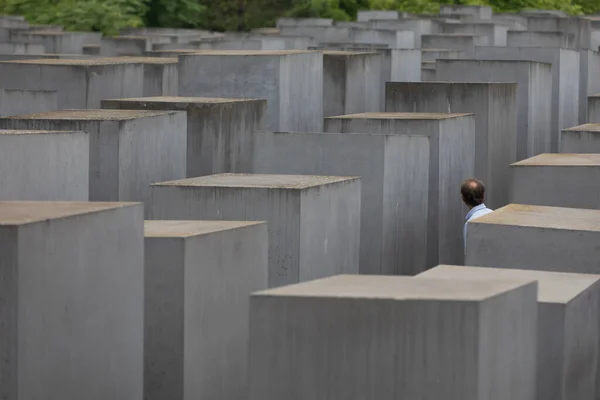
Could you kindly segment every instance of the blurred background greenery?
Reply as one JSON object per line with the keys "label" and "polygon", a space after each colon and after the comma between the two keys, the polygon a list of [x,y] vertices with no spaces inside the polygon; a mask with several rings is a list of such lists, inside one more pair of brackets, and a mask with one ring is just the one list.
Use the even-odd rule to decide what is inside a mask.
{"label": "blurred background greenery", "polygon": [[122,28],[147,26],[152,27],[190,28],[224,31],[248,30],[253,28],[273,26],[277,17],[315,17],[332,18],[336,20],[354,20],[358,10],[370,9],[383,10],[395,10],[416,13],[437,13],[440,4],[491,5],[495,12],[517,12],[524,8],[561,10],[574,15],[595,13],[600,11],[600,0],[394,0],[0,0],[0,14],[24,15],[30,23],[60,25],[70,31],[99,31],[109,35],[116,35]]}

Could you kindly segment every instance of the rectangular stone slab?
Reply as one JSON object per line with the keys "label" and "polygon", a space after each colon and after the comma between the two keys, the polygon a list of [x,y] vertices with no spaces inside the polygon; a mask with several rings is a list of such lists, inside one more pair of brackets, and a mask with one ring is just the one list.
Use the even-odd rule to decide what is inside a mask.
{"label": "rectangular stone slab", "polygon": [[143,320],[144,272],[143,205],[137,203],[37,202],[0,202],[0,291],[2,298],[0,357],[3,361],[0,370],[0,398],[18,400],[45,398],[71,400],[86,399],[99,400],[109,398],[119,400],[141,399],[143,395]]}
{"label": "rectangular stone slab", "polygon": [[233,399],[244,397],[247,392],[247,357],[249,297],[253,291],[267,289],[268,270],[268,238],[266,222],[216,221],[145,221],[145,279],[144,398],[148,400],[215,398]]}
{"label": "rectangular stone slab", "polygon": [[511,269],[471,267],[440,265],[416,276],[424,278],[443,278],[455,280],[471,279],[480,281],[493,281],[499,279],[514,279],[518,281],[536,280],[538,284],[537,398],[543,400],[591,399],[595,397],[595,383],[598,376],[597,372],[600,330],[600,276],[594,275]]}
{"label": "rectangular stone slab", "polygon": [[600,153],[600,123],[590,123],[566,129],[561,132],[561,140],[560,153]]}
{"label": "rectangular stone slab", "polygon": [[367,397],[380,400],[417,399],[478,400],[484,398],[495,400],[517,399],[530,400],[535,397],[537,302],[537,283],[498,280],[493,282],[454,281],[446,279],[353,275],[343,275],[255,293],[250,300],[250,400],[272,400],[295,397],[300,398],[363,400]]}
{"label": "rectangular stone slab", "polygon": [[210,220],[267,221],[269,232],[269,288],[344,273],[357,273],[359,261],[361,186],[359,177],[286,175],[242,174],[220,174],[202,177],[152,184],[152,198],[149,207],[150,219],[187,220],[205,219]]}

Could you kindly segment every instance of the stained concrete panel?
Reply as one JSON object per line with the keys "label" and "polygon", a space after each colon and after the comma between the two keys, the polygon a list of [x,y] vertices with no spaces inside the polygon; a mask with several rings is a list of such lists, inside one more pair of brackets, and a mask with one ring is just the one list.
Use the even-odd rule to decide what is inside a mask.
{"label": "stained concrete panel", "polygon": [[564,154],[542,154],[511,165],[510,197],[511,203],[590,209],[600,209],[600,154]]}
{"label": "stained concrete panel", "polygon": [[421,49],[391,49],[391,81],[400,82],[421,81]]}
{"label": "stained concrete panel", "polygon": [[460,59],[466,57],[466,53],[462,51],[457,50],[441,49],[421,49],[422,57],[422,62],[435,62],[436,59]]}
{"label": "stained concrete panel", "polygon": [[517,159],[521,160],[545,152],[550,152],[552,138],[551,119],[552,77],[551,64],[528,61],[459,60],[458,60],[436,60],[436,80],[441,81],[480,82],[494,82],[517,83]]}
{"label": "stained concrete panel", "polygon": [[3,311],[0,317],[2,336],[0,355],[3,361],[0,370],[0,398],[19,400],[39,398],[75,400],[84,398],[98,400],[110,398],[122,400],[141,399],[143,395],[143,286],[144,272],[143,205],[126,203],[49,202],[0,202],[0,268],[3,272],[0,287],[3,299]]}
{"label": "stained concrete panel", "polygon": [[31,43],[0,43],[0,53],[28,54],[34,54],[32,55],[42,54],[46,52],[45,46],[41,44]]}
{"label": "stained concrete panel", "polygon": [[197,219],[267,221],[269,232],[269,288],[344,273],[358,273],[360,230],[361,185],[359,177],[241,174],[220,174],[204,177],[152,184],[152,200],[150,204],[150,219],[176,219],[180,220]]}
{"label": "stained concrete panel", "polygon": [[512,204],[469,222],[467,236],[466,265],[518,269],[526,269],[548,271],[598,274],[600,270],[598,263],[600,252],[598,245],[600,238],[600,210],[596,210]]}
{"label": "stained concrete panel", "polygon": [[430,138],[428,207],[427,230],[427,267],[435,266],[444,260],[455,260],[451,263],[462,264],[464,256],[461,245],[461,236],[455,232],[460,232],[464,223],[465,207],[457,193],[463,180],[474,174],[475,142],[475,122],[473,114],[409,113],[363,113],[329,118],[325,119],[325,131],[333,133],[359,133],[412,135],[416,133]]}
{"label": "stained concrete panel", "polygon": [[78,54],[83,54],[83,45],[94,44],[100,44],[102,33],[98,32],[65,32],[53,30],[43,30],[39,31],[12,31],[10,41],[14,43],[31,43],[41,45],[45,48],[45,53]]}
{"label": "stained concrete panel", "polygon": [[423,136],[403,135],[304,133],[261,133],[255,143],[255,173],[271,173],[325,175],[353,175],[362,177],[360,253],[360,274],[412,275],[426,269],[427,216],[429,177],[429,154],[430,138]]}
{"label": "stained concrete panel", "polygon": [[187,154],[186,177],[193,177],[230,172],[249,172],[253,164],[255,134],[264,129],[266,109],[266,100],[258,99],[235,99],[192,97],[174,97],[163,96],[142,98],[107,100],[102,101],[102,107],[106,109],[168,110],[187,111]]}
{"label": "stained concrete panel", "polygon": [[600,124],[594,123],[590,123],[567,129],[562,131],[561,136],[561,142],[560,153],[600,153]]}
{"label": "stained concrete panel", "polygon": [[323,51],[323,93],[324,117],[330,116],[372,111],[381,111],[381,93],[383,89],[380,78],[381,66],[381,56],[375,52]]}
{"label": "stained concrete panel", "polygon": [[551,152],[558,152],[560,130],[578,125],[579,113],[580,54],[575,50],[555,48],[531,47],[475,47],[475,58],[479,60],[524,60],[542,62],[551,64],[552,78],[552,100],[551,125],[554,132],[551,138]]}
{"label": "stained concrete panel", "polygon": [[343,275],[255,293],[250,300],[250,400],[272,400],[284,398],[307,398],[362,400],[367,397],[382,400],[404,399],[499,400],[513,399],[530,400],[535,398],[536,360],[537,283],[500,280],[485,283],[472,281],[426,278]]}
{"label": "stained concrete panel", "polygon": [[268,101],[267,116],[267,129],[276,130],[321,131],[323,120],[323,57],[321,52],[292,50],[288,51],[221,51],[205,51],[201,53],[184,55],[179,55],[179,96],[202,96],[264,98]]}
{"label": "stained concrete panel", "polygon": [[118,58],[106,58],[103,60],[117,60],[119,61],[126,60],[143,64],[144,68],[143,96],[176,96],[178,93],[178,73],[177,58],[155,57],[122,57]]}
{"label": "stained concrete panel", "polygon": [[452,113],[471,112],[475,113],[475,174],[486,183],[486,204],[493,209],[508,204],[509,172],[509,164],[516,162],[516,97],[517,85],[513,83],[472,83],[438,82],[406,83],[389,82],[386,86],[386,112],[448,112]]}
{"label": "stained concrete panel", "polygon": [[468,34],[487,37],[489,46],[507,46],[507,33],[510,27],[489,22],[449,23],[443,24],[442,29],[443,33],[458,34]]}
{"label": "stained concrete panel", "polygon": [[0,200],[73,201],[88,201],[89,137],[85,132],[46,131],[28,131],[0,130]]}
{"label": "stained concrete panel", "polygon": [[526,31],[509,31],[507,35],[507,47],[547,47],[554,48],[577,49],[575,37],[570,34],[564,33],[560,31],[554,32],[540,32],[530,30]]}
{"label": "stained concrete panel", "polygon": [[537,378],[536,399],[544,400],[593,399],[595,394],[596,369],[598,364],[600,313],[599,305],[600,297],[600,277],[595,275],[495,268],[488,268],[441,265],[418,275],[419,278],[430,278],[460,280],[493,281],[497,279],[508,279],[517,281],[527,281],[534,280],[538,281]]}
{"label": "stained concrete panel", "polygon": [[588,96],[587,100],[588,110],[588,117],[587,121],[590,123],[600,123],[600,92],[592,95]]}
{"label": "stained concrete panel", "polygon": [[144,398],[148,400],[162,400],[167,398],[175,400],[206,398],[243,399],[247,392],[247,361],[249,297],[252,292],[267,288],[268,239],[266,222],[205,221],[145,221],[145,280]]}
{"label": "stained concrete panel", "polygon": [[0,119],[0,129],[41,130],[71,130],[87,132],[89,136],[89,201],[149,201],[149,184],[170,179],[180,179],[185,177],[186,139],[186,117],[184,112],[162,112],[127,110],[68,110],[46,113],[15,116]]}
{"label": "stained concrete panel", "polygon": [[144,82],[144,64],[123,60],[86,60],[46,59],[44,60],[25,60],[5,62],[0,62],[0,87],[34,90],[53,90],[57,91],[59,109],[99,108],[101,99],[143,96]]}
{"label": "stained concrete panel", "polygon": [[452,49],[464,52],[467,58],[474,58],[474,52],[475,46],[486,46],[490,44],[489,38],[481,35],[459,34],[454,34],[445,33],[441,34],[434,34],[422,35],[421,40],[423,50],[429,48],[436,49],[440,48],[447,49]]}
{"label": "stained concrete panel", "polygon": [[0,89],[0,117],[22,114],[44,112],[54,111],[58,110],[57,95],[56,91],[40,90],[3,89]]}
{"label": "stained concrete panel", "polygon": [[592,122],[588,118],[588,96],[598,93],[600,93],[600,80],[593,78],[600,75],[600,54],[598,51],[590,50],[580,50],[580,65],[579,106],[579,124],[583,124],[587,122]]}
{"label": "stained concrete panel", "polygon": [[415,33],[415,48],[422,48],[422,42],[421,37],[425,34],[430,34],[441,33],[441,24],[437,21],[429,19],[418,19],[405,19],[396,21],[384,20],[371,21],[368,23],[370,27],[375,28],[411,31]]}
{"label": "stained concrete panel", "polygon": [[152,50],[152,47],[149,38],[145,36],[117,36],[113,37],[103,37],[100,44],[100,55],[107,57],[134,56],[141,56],[146,51]]}

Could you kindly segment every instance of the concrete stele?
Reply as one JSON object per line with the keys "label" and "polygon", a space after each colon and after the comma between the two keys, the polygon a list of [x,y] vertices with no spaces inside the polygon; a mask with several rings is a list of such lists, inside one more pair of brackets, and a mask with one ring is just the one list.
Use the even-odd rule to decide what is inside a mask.
{"label": "concrete stele", "polygon": [[323,56],[321,52],[296,50],[280,51],[241,51],[210,50],[179,56],[179,95],[186,96],[236,97],[263,98],[268,100],[267,119],[267,129],[281,131],[321,131],[323,120]]}
{"label": "concrete stele", "polygon": [[329,398],[353,400],[364,400],[365,396],[381,400],[408,398],[461,400],[478,400],[482,398],[493,400],[530,400],[535,398],[537,301],[537,283],[499,280],[492,282],[405,277],[343,275],[252,294],[250,302],[250,400],[274,400],[284,398]]}
{"label": "concrete stele", "polygon": [[467,234],[466,265],[490,267],[502,266],[504,268],[540,270],[546,271],[599,274],[600,270],[598,263],[600,252],[598,245],[600,238],[600,210],[579,209],[516,204],[512,204],[469,222],[469,228]]}
{"label": "concrete stele", "polygon": [[589,209],[600,209],[600,154],[576,154],[562,153],[560,154],[542,154],[511,165],[510,199],[513,203],[560,207],[567,207]]}
{"label": "concrete stele", "polygon": [[107,399],[124,400],[141,399],[143,395],[143,290],[144,272],[143,205],[129,203],[50,202],[0,202],[0,268],[3,272],[0,280],[3,308],[0,318],[2,337],[0,344],[0,357],[3,361],[0,370],[0,398],[19,400],[41,398],[75,400],[84,398],[95,400]]}
{"label": "concrete stele", "polygon": [[269,288],[344,273],[357,273],[359,261],[361,186],[359,177],[247,174],[219,174],[208,176],[153,184],[151,188],[150,219],[189,220],[197,219],[258,221],[267,221],[269,232]]}
{"label": "concrete stele", "polygon": [[426,270],[427,220],[430,138],[423,136],[404,135],[312,133],[287,133],[260,133],[255,143],[255,158],[254,173],[269,173],[327,175],[348,175],[361,176],[361,198],[360,274],[411,275]]}
{"label": "concrete stele", "polygon": [[268,239],[266,222],[211,221],[145,221],[145,279],[144,398],[148,400],[161,400],[166,398],[177,400],[207,398],[242,399],[247,391],[247,369],[249,297],[253,291],[267,289]]}
{"label": "concrete stele", "polygon": [[165,57],[119,57],[117,58],[104,58],[104,60],[126,60],[143,64],[144,70],[143,97],[157,96],[176,96],[178,93],[178,59]]}
{"label": "concrete stele", "polygon": [[464,223],[464,216],[467,212],[457,191],[463,181],[474,174],[475,142],[475,122],[473,114],[411,113],[363,113],[334,117],[325,119],[325,131],[333,133],[365,133],[411,135],[417,132],[430,138],[429,169],[429,177],[427,245],[427,266],[431,267],[450,259],[455,264],[462,264],[464,256],[461,245],[461,236],[455,232],[460,232]]}
{"label": "concrete stele", "polygon": [[435,278],[440,279],[490,281],[498,279],[513,279],[518,282],[536,280],[538,285],[537,394],[537,400],[593,399],[595,394],[595,383],[598,375],[596,371],[598,365],[600,314],[600,276],[593,275],[496,268],[488,268],[441,265],[416,276],[420,278]]}
{"label": "concrete stele", "polygon": [[254,154],[253,146],[256,134],[264,129],[267,104],[265,99],[249,99],[162,96],[139,98],[107,100],[102,101],[102,108],[107,109],[171,110],[187,111],[187,154],[186,177],[194,177],[222,173],[251,171]]}
{"label": "concrete stele", "polygon": [[58,110],[57,94],[56,91],[40,90],[1,89],[0,90],[0,117],[23,114],[54,111]]}
{"label": "concrete stele", "polygon": [[87,201],[89,197],[89,135],[84,132],[62,131],[40,131],[6,130],[0,129],[0,200],[57,201]]}
{"label": "concrete stele", "polygon": [[475,174],[486,183],[486,205],[492,208],[497,208],[508,204],[509,172],[509,164],[516,162],[516,97],[517,85],[513,83],[471,83],[449,82],[419,82],[409,83],[389,82],[386,86],[386,112],[448,112],[452,113],[469,112],[475,113]]}
{"label": "concrete stele", "polygon": [[46,113],[22,115],[4,118],[0,118],[0,129],[39,130],[75,130],[89,133],[89,200],[94,201],[148,201],[149,185],[154,182],[185,177],[186,142],[186,113],[173,111],[167,112],[132,110],[65,110]]}
{"label": "concrete stele", "polygon": [[590,123],[563,130],[561,134],[561,138],[560,153],[600,153],[600,123]]}

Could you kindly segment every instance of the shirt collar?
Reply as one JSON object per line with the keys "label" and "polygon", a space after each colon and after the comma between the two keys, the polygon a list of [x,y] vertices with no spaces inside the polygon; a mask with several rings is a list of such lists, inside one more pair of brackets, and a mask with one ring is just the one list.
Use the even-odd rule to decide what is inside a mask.
{"label": "shirt collar", "polygon": [[465,219],[466,220],[468,221],[472,216],[477,211],[485,209],[486,207],[484,203],[481,204],[476,206],[471,209],[466,216]]}

